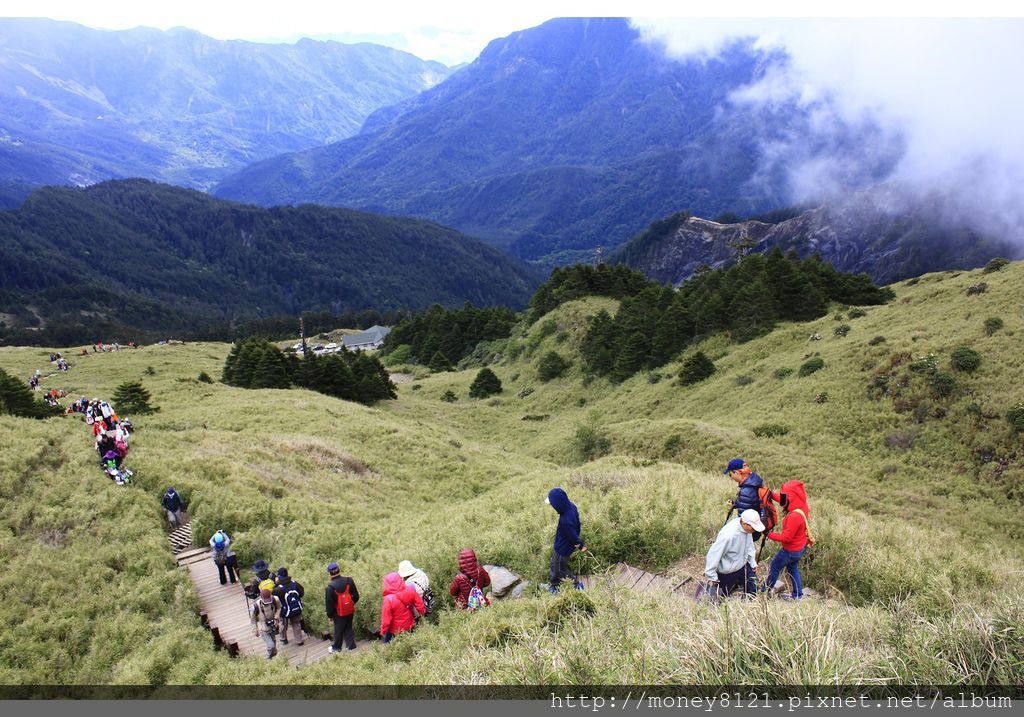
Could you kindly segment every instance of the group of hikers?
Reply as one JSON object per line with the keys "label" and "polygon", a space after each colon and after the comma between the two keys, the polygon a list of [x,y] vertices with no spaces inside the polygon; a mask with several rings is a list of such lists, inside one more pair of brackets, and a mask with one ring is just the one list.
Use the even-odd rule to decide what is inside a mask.
{"label": "group of hikers", "polygon": [[[810,543],[806,494],[802,482],[791,480],[772,492],[741,458],[731,460],[724,473],[738,484],[738,495],[730,504],[729,516],[706,555],[704,593],[713,603],[732,594],[752,595],[774,589],[783,569],[792,577],[793,589],[789,599],[800,600],[804,594],[798,564]],[[295,643],[302,645],[306,638],[302,620],[304,587],[281,566],[274,574],[262,558],[251,566],[255,577],[244,589],[253,632],[265,642],[267,660],[278,655],[278,642],[288,644],[289,626]],[[424,617],[434,612],[436,602],[427,574],[408,560],[401,560],[396,570],[383,576],[379,634],[386,645],[398,634],[413,630]],[[545,500],[558,514],[551,555],[547,590],[556,594],[564,580],[580,591],[585,587],[570,565],[570,557],[577,552],[587,552],[578,510],[562,487],[551,488]],[[333,624],[332,654],[357,649],[352,624],[360,595],[353,577],[343,575],[338,562],[327,564],[328,581],[324,593],[325,614]],[[473,550],[467,547],[458,554],[458,569],[448,587],[457,608],[475,611],[491,604],[483,591],[492,581]],[[208,540],[221,585],[242,583],[230,535],[220,529]],[[759,538],[780,542],[782,547],[772,560],[767,580],[759,585],[755,576],[759,557],[754,542]],[[181,523],[184,501],[172,487],[164,495],[162,503],[172,527]],[[781,531],[772,530],[778,525],[774,504],[784,508]],[[730,520],[733,510],[740,514]]]}
{"label": "group of hikers", "polygon": [[123,465],[127,455],[130,439],[134,429],[130,419],[121,420],[111,406],[106,401],[96,398],[90,400],[83,395],[79,400],[75,401],[68,411],[74,413],[83,413],[86,424],[90,426],[94,437],[94,447],[98,454],[100,466],[116,485],[130,485],[133,472]]}

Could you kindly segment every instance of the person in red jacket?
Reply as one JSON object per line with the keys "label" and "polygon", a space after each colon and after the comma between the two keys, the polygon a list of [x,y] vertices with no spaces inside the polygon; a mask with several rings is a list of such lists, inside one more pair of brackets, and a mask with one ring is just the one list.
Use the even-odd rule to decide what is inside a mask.
{"label": "person in red jacket", "polygon": [[784,568],[790,574],[793,582],[792,599],[799,600],[803,597],[802,582],[798,564],[801,557],[806,551],[809,541],[808,518],[810,511],[807,502],[806,493],[802,482],[794,480],[784,483],[773,497],[785,510],[781,532],[768,532],[767,538],[780,543],[781,547],[771,563],[765,589],[772,590]]}
{"label": "person in red jacket", "polygon": [[413,629],[416,623],[416,616],[413,612],[414,607],[420,616],[426,613],[425,605],[414,587],[407,585],[397,572],[393,572],[386,575],[383,580],[383,600],[381,610],[381,621],[380,632],[386,645],[395,635]]}
{"label": "person in red jacket", "polygon": [[462,550],[459,555],[459,573],[454,576],[449,589],[450,595],[454,597],[457,606],[462,609],[466,609],[470,591],[474,586],[482,589],[490,585],[490,578],[488,574],[478,562],[475,552],[468,548]]}

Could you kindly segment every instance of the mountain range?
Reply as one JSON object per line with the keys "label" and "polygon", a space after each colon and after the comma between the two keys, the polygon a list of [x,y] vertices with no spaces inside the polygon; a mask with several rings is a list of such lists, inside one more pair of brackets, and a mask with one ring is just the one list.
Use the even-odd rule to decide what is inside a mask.
{"label": "mountain range", "polygon": [[36,191],[17,209],[0,211],[0,332],[28,344],[43,329],[56,345],[119,336],[124,340],[145,333],[230,335],[230,326],[248,318],[313,311],[424,308],[432,303],[522,306],[543,278],[537,270],[474,239],[425,220],[383,217],[347,209],[307,206],[266,209],[215,199],[201,192],[140,180],[104,181],[88,188],[50,187]]}
{"label": "mountain range", "polygon": [[624,263],[653,279],[677,285],[694,274],[704,264],[716,269],[735,259],[738,251],[766,252],[776,246],[804,257],[817,253],[842,272],[866,273],[877,283],[886,284],[934,271],[975,268],[998,256],[1020,259],[1022,250],[1015,243],[979,233],[966,218],[951,216],[947,209],[950,200],[939,195],[919,196],[906,186],[889,181],[775,222],[753,220],[722,223],[679,212],[657,222],[612,254],[610,261]]}
{"label": "mountain range", "polygon": [[[771,65],[786,58],[739,41],[714,58],[671,59],[622,18],[559,19],[492,41],[475,61],[439,85],[369,117],[359,135],[336,143],[259,162],[222,181],[213,192],[218,196],[265,205],[308,202],[355,207],[370,211],[427,217],[479,237],[522,258],[554,265],[592,256],[594,247],[610,248],[625,242],[655,219],[683,208],[709,217],[728,210],[750,215],[780,206],[779,190],[754,179],[762,165],[763,147],[777,137],[813,133],[807,113],[793,104],[743,111],[730,105],[731,93],[762,78]],[[832,137],[853,149],[876,138],[869,128],[857,127]],[[883,176],[894,156],[880,150],[871,180]]]}
{"label": "mountain range", "polygon": [[184,28],[161,31],[149,28],[112,32],[44,19],[0,18],[0,181],[22,186],[14,195],[23,199],[29,187],[47,184],[85,185],[111,178],[140,177],[207,189],[221,177],[257,160],[342,139],[356,133],[368,115],[378,108],[403,100],[445,79],[452,71],[440,63],[423,61],[405,52],[367,43],[353,45],[304,39],[292,45],[217,40]]}

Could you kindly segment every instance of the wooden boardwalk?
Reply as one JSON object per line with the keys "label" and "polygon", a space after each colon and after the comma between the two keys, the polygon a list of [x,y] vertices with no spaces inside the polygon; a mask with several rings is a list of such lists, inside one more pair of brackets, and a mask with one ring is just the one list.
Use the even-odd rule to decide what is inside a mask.
{"label": "wooden boardwalk", "polygon": [[691,596],[696,587],[693,577],[687,577],[680,581],[673,581],[663,576],[647,572],[622,562],[615,564],[606,575],[589,576],[581,576],[580,580],[587,589],[603,584],[620,585],[634,591],[643,593],[656,592],[667,592],[675,595],[686,596]]}

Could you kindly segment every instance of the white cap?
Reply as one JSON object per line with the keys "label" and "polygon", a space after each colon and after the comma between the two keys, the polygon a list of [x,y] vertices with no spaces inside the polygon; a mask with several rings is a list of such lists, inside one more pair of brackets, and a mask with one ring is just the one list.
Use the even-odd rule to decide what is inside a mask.
{"label": "white cap", "polygon": [[740,517],[741,522],[751,526],[756,530],[760,532],[764,531],[765,527],[761,521],[758,511],[752,509],[748,509],[741,512]]}

